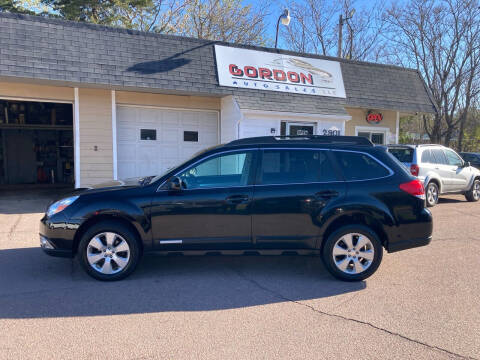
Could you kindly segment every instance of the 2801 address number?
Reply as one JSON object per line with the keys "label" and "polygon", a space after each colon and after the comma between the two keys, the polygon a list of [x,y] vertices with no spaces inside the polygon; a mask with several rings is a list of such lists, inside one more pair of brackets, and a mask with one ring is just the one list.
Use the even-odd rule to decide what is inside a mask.
{"label": "2801 address number", "polygon": [[341,134],[340,135],[340,130],[331,130],[323,129],[323,135],[326,136],[340,136]]}

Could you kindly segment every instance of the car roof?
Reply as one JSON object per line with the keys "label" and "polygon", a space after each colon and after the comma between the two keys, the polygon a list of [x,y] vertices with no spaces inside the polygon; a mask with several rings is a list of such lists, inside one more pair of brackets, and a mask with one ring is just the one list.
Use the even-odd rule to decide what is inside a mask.
{"label": "car roof", "polygon": [[444,147],[443,145],[439,144],[389,144],[386,146],[391,147],[409,147],[413,148],[418,147]]}
{"label": "car roof", "polygon": [[369,139],[355,136],[332,136],[310,135],[304,136],[272,136],[254,137],[235,140],[223,145],[224,148],[253,147],[261,146],[262,147],[276,147],[280,146],[285,147],[311,147],[334,148],[354,147],[373,148],[374,144]]}

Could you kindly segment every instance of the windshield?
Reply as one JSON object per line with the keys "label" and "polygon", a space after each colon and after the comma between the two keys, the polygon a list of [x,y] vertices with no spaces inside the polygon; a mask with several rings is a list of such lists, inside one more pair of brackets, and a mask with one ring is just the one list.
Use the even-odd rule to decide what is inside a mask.
{"label": "windshield", "polygon": [[414,149],[408,148],[394,148],[392,147],[387,150],[391,153],[391,154],[397,158],[400,162],[407,163],[411,163],[413,160],[413,155]]}
{"label": "windshield", "polygon": [[216,145],[203,150],[197,152],[186,160],[179,164],[178,166],[170,168],[165,171],[161,174],[160,175],[144,177],[140,180],[140,184],[143,185],[147,185],[155,182],[166,175],[170,172],[174,171],[182,167],[196,157],[204,153],[220,146],[222,145]]}

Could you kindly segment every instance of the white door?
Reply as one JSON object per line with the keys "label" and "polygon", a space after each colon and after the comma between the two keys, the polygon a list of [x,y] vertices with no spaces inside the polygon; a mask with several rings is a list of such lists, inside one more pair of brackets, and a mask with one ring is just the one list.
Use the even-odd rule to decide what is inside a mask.
{"label": "white door", "polygon": [[117,106],[117,162],[119,179],[160,174],[186,160],[198,151],[218,144],[218,112],[177,110],[123,106]]}

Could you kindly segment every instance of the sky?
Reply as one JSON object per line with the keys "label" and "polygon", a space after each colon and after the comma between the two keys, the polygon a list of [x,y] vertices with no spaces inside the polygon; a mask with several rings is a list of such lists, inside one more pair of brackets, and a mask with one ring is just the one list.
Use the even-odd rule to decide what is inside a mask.
{"label": "sky", "polygon": [[[282,13],[285,8],[284,3],[288,1],[282,0],[270,0],[269,11],[270,13],[266,21],[267,36],[274,41],[276,32],[276,25],[278,18]],[[352,2],[354,7],[359,8],[371,8],[375,2],[371,0],[353,0]],[[244,5],[256,5],[259,0],[243,0]],[[279,48],[286,48],[284,40],[279,35]],[[302,0],[296,0],[297,3],[304,1]],[[295,18],[291,18],[291,22],[295,21]],[[396,2],[401,2],[404,0],[397,0]],[[334,0],[326,0],[329,1],[336,1]]]}

